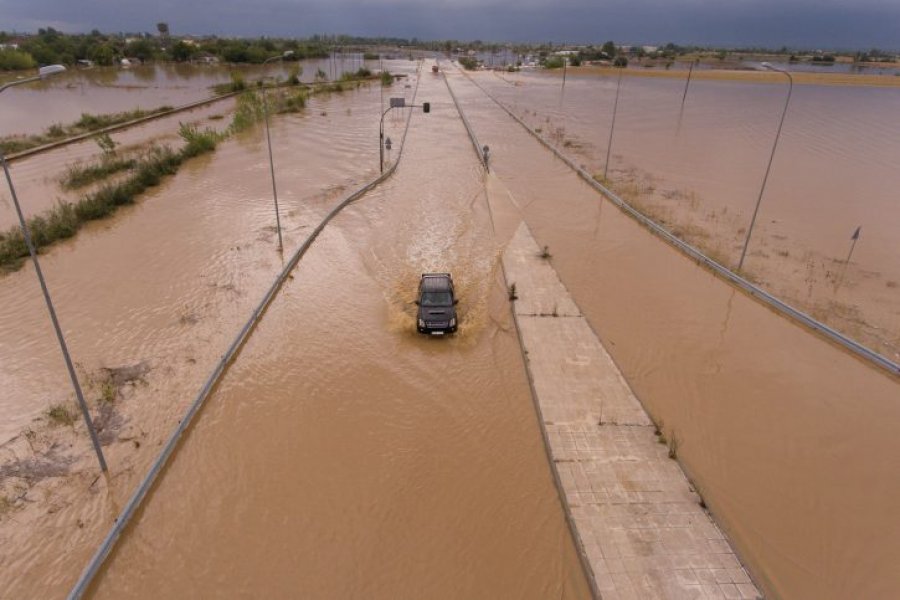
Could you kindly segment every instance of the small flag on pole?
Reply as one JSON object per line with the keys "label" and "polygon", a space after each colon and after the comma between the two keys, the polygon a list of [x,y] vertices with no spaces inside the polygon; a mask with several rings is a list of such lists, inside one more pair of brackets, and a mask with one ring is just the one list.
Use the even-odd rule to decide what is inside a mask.
{"label": "small flag on pole", "polygon": [[854,232],[851,238],[852,242],[847,257],[845,261],[845,265],[849,263],[851,257],[854,250],[856,244],[860,236],[861,226],[858,226]]}

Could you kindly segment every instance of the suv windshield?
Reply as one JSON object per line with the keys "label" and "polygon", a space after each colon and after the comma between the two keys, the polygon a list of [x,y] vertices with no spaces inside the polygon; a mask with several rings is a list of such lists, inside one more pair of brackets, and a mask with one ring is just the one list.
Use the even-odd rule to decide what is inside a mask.
{"label": "suv windshield", "polygon": [[452,304],[450,291],[445,292],[426,292],[422,294],[421,303],[422,306],[448,306]]}

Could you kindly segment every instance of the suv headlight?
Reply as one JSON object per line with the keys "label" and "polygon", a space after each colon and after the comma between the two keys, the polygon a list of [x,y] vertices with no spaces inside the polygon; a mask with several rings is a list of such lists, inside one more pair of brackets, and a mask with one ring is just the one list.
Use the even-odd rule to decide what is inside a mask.
{"label": "suv headlight", "polygon": [[449,324],[450,327],[455,327],[457,323],[457,321],[455,317],[454,317],[450,319]]}
{"label": "suv headlight", "polygon": [[425,326],[425,321],[421,318],[419,318],[418,321],[418,326],[422,328],[426,327]]}

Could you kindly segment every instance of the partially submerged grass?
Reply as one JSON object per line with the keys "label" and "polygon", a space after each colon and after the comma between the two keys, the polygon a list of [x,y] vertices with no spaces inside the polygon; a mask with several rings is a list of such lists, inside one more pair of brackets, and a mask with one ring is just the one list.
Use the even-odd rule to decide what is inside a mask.
{"label": "partially submerged grass", "polygon": [[62,403],[51,406],[46,413],[52,425],[72,426],[75,422],[77,417],[76,409],[66,404]]}
{"label": "partially submerged grass", "polygon": [[[112,214],[121,206],[132,204],[138,196],[149,188],[160,184],[164,177],[175,174],[185,160],[215,151],[219,142],[256,124],[264,115],[261,97],[254,90],[248,90],[238,96],[237,107],[231,124],[222,134],[209,128],[200,130],[196,125],[181,124],[179,134],[185,143],[177,152],[168,147],[153,147],[141,158],[123,159],[109,153],[97,164],[71,167],[64,180],[64,185],[73,188],[82,187],[101,180],[116,172],[130,170],[130,174],[119,182],[107,184],[71,203],[60,203],[42,214],[29,218],[27,224],[35,247],[38,251],[56,242],[73,236],[88,221],[104,218]],[[29,254],[21,229],[16,226],[0,233],[0,273],[19,269]],[[273,97],[273,112],[298,112],[305,107],[309,94],[344,90],[344,83],[337,82],[310,90],[305,89],[279,90]],[[79,123],[83,126],[103,126],[111,121],[115,115],[103,118],[84,115]],[[117,114],[135,118],[137,114],[150,114],[143,111]],[[158,110],[169,110],[168,106]]]}
{"label": "partially submerged grass", "polygon": [[106,404],[114,403],[118,395],[118,389],[112,380],[108,378],[107,380],[102,382],[100,386],[100,402]]}
{"label": "partially submerged grass", "polygon": [[208,128],[200,131],[195,125],[180,123],[179,134],[186,143],[181,152],[181,160],[191,158],[205,153],[214,151],[222,136],[214,130]]}
{"label": "partially submerged grass", "polygon": [[218,95],[223,95],[229,93],[242,91],[246,89],[246,84],[242,74],[238,72],[230,72],[230,82],[219,84],[212,86],[213,92]]}
{"label": "partially submerged grass", "polygon": [[83,113],[78,121],[67,125],[55,124],[47,128],[44,133],[27,136],[8,136],[0,139],[0,149],[5,155],[19,152],[79,135],[96,131],[115,125],[172,110],[172,106],[162,106],[153,110],[147,111],[140,109],[103,115],[94,115],[87,113]]}
{"label": "partially submerged grass", "polygon": [[136,166],[137,160],[133,158],[104,157],[99,162],[86,164],[75,164],[70,166],[62,180],[62,186],[67,189],[79,189],[106,178],[119,172],[131,169]]}
{"label": "partially submerged grass", "polygon": [[[118,183],[108,184],[72,203],[60,203],[46,213],[28,218],[28,227],[35,247],[38,251],[56,242],[73,236],[86,222],[103,218],[113,214],[120,206],[132,204],[137,196],[149,188],[158,185],[165,176],[174,174],[185,159],[210,150],[208,143],[189,140],[180,152],[176,152],[167,147],[153,147],[143,159],[136,163],[130,176]],[[19,268],[29,254],[21,229],[17,225],[0,234],[0,270],[10,271]]]}

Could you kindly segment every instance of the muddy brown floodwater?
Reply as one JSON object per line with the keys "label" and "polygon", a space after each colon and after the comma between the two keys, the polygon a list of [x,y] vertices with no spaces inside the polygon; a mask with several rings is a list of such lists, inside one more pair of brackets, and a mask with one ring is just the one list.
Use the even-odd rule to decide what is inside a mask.
{"label": "muddy brown floodwater", "polygon": [[270,76],[285,80],[298,65],[302,70],[299,78],[305,82],[313,82],[320,68],[330,80],[338,80],[342,73],[355,71],[363,66],[375,72],[382,68],[394,73],[407,71],[410,62],[403,60],[363,60],[362,54],[337,54],[331,59],[314,59],[265,65],[208,65],[163,63],[134,66],[127,68],[113,67],[75,68],[44,81],[8,89],[3,96],[0,114],[0,135],[36,134],[57,123],[75,122],[85,113],[96,115],[142,109],[147,110],[165,106],[178,106],[209,97],[212,93],[212,86],[230,82],[232,73],[238,74],[249,83]]}
{"label": "muddy brown floodwater", "polygon": [[[284,263],[277,251],[268,157],[261,127],[222,142],[215,152],[187,162],[182,169],[111,218],[89,224],[74,237],[44,251],[41,262],[88,399],[103,427],[101,438],[111,470],[110,480],[99,478],[86,434],[78,419],[71,428],[48,417],[48,408],[74,402],[31,265],[0,278],[0,408],[5,415],[0,430],[0,586],[2,598],[61,597],[69,588],[197,391]],[[371,180],[378,172],[378,123],[381,92],[376,85],[311,99],[305,112],[273,118],[272,137],[286,252],[294,250],[328,211],[348,192]],[[52,151],[17,162],[19,173],[39,172],[43,163],[52,180],[67,163]],[[46,184],[40,178],[23,177],[17,192],[27,207]],[[404,121],[400,117],[386,121],[387,133],[399,139]],[[108,370],[125,366],[132,372],[136,376],[116,383]],[[146,129],[148,140],[169,134],[161,121]],[[389,90],[393,95],[412,95],[399,83]],[[141,143],[137,133],[122,132],[131,143]]]}
{"label": "muddy brown floodwater", "polygon": [[553,156],[462,75],[453,73],[450,78],[481,143],[490,145],[493,165],[489,193],[499,219],[524,218],[541,246],[548,245],[556,269],[650,414],[678,444],[678,458],[753,574],[771,597],[833,599],[894,597],[900,584],[900,459],[900,442],[894,428],[900,417],[900,381],[819,338],[730,287],[652,235],[604,199]]}
{"label": "muddy brown floodwater", "polygon": [[[427,73],[419,90],[419,99],[433,102],[431,115],[416,114],[397,175],[338,216],[309,251],[223,381],[133,525],[129,528],[96,585],[95,598],[234,596],[343,598],[586,598],[590,596],[548,467],[511,316],[485,201],[482,173],[442,80]],[[415,332],[413,297],[420,272],[451,270],[461,298],[460,334],[448,339],[425,338]]]}
{"label": "muddy brown floodwater", "polygon": [[[900,136],[894,123],[900,108],[900,88],[845,85],[814,85],[797,83],[794,90],[744,266],[748,276],[779,297],[896,362],[900,362],[900,238],[895,234],[900,218],[900,172],[895,166],[900,150]],[[631,203],[729,268],[737,266],[753,208],[758,196],[787,91],[786,78],[780,75],[768,83],[734,76],[734,80],[691,81],[683,111],[684,79],[623,76],[608,173],[613,189]],[[607,74],[582,75],[572,69],[563,92],[560,78],[543,74],[475,74],[477,82],[591,173],[603,175],[617,81]],[[856,226],[863,228],[849,265],[845,263]]]}

